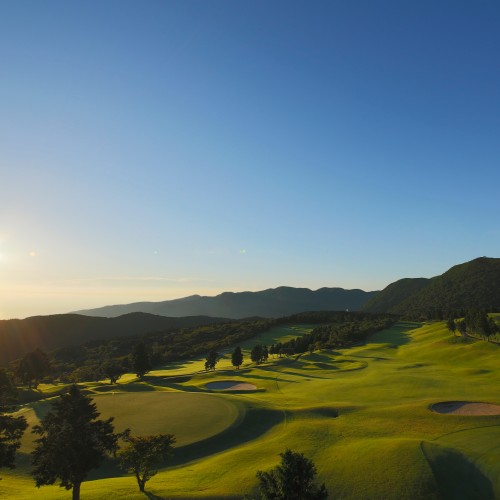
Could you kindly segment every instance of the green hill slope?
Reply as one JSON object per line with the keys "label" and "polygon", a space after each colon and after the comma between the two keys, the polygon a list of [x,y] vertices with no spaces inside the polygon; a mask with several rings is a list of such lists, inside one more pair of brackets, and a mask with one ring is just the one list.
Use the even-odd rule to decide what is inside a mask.
{"label": "green hill slope", "polygon": [[362,309],[363,311],[375,313],[382,313],[387,311],[391,311],[403,301],[411,297],[428,286],[431,280],[426,278],[404,278],[389,285],[383,290],[368,301]]}
{"label": "green hill slope", "polygon": [[391,284],[366,303],[362,310],[369,312],[384,312],[401,315],[411,318],[443,318],[450,314],[463,312],[469,309],[481,309],[491,312],[500,311],[500,259],[483,257],[453,267],[443,274],[430,279],[420,278],[399,280]]}

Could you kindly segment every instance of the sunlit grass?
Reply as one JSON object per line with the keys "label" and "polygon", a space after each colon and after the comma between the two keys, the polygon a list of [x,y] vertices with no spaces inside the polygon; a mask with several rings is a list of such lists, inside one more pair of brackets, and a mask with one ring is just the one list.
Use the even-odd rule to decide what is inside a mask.
{"label": "sunlit grass", "polygon": [[[498,346],[480,341],[464,343],[455,341],[442,322],[418,327],[414,324],[400,325],[375,335],[364,345],[336,351],[318,351],[291,358],[271,359],[259,367],[249,362],[248,352],[255,343],[269,344],[307,332],[307,327],[276,329],[242,345],[246,360],[239,371],[230,365],[230,347],[214,372],[205,373],[203,357],[162,367],[149,373],[142,382],[132,375],[124,376],[115,387],[101,382],[90,387],[104,416],[115,415],[118,427],[128,426],[141,432],[175,432],[185,446],[177,449],[172,465],[161,472],[146,485],[149,493],[166,498],[235,498],[255,494],[257,483],[255,471],[272,467],[279,461],[279,454],[287,447],[306,453],[317,464],[320,480],[325,482],[332,498],[436,499],[451,477],[436,472],[436,467],[465,468],[479,480],[478,490],[486,495],[491,491],[500,498],[500,417],[439,415],[429,410],[430,405],[439,401],[460,400],[484,401],[500,404],[500,367]],[[22,467],[13,472],[6,471],[0,484],[0,495],[15,498],[68,498],[69,494],[56,488],[35,489],[28,475],[29,465],[21,459]],[[141,498],[131,477],[114,477],[85,482],[82,487],[82,498]],[[206,382],[218,380],[238,380],[254,384],[259,391],[235,394],[206,391]],[[191,429],[189,421],[166,411],[174,397],[185,398],[185,411],[199,420],[200,430]],[[47,402],[38,402],[24,410],[32,425],[47,407]],[[201,423],[211,407],[213,420],[207,417],[206,429]],[[474,467],[468,469],[459,456],[465,457]]]}

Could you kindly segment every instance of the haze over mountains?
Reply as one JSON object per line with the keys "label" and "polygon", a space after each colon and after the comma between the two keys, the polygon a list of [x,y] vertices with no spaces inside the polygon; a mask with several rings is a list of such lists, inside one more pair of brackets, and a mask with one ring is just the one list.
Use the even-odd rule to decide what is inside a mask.
{"label": "haze over mountains", "polygon": [[306,311],[316,310],[335,311],[348,309],[353,310],[360,310],[365,303],[377,294],[377,292],[367,292],[358,289],[350,290],[339,288],[322,288],[315,291],[305,288],[283,287],[255,292],[225,292],[213,297],[195,295],[179,299],[159,302],[141,302],[123,305],[108,306],[95,309],[82,310],[75,313],[84,315],[106,317],[114,317],[133,312],[142,312],[172,317],[195,316],[199,315],[216,316],[237,319],[255,316],[264,317],[280,317]]}
{"label": "haze over mountains", "polygon": [[257,292],[223,293],[214,297],[203,297],[198,295],[162,302],[144,302],[122,305],[110,306],[67,314],[33,317],[22,320],[0,320],[0,363],[11,361],[38,347],[48,351],[58,348],[98,340],[201,325],[225,322],[234,319],[256,317],[277,318],[308,311],[357,310],[376,313],[389,313],[412,319],[436,319],[470,309],[480,309],[490,312],[500,312],[500,259],[482,257],[453,267],[443,274],[432,278],[405,278],[392,283],[380,292],[367,292],[360,290],[345,290],[341,288],[324,288],[314,291],[304,288],[281,287]]}
{"label": "haze over mountains", "polygon": [[333,310],[362,310],[367,312],[388,313],[403,315],[430,317],[437,317],[439,312],[446,313],[472,308],[493,311],[500,310],[500,259],[481,257],[471,261],[454,266],[443,274],[432,278],[404,278],[389,285],[381,291],[346,290],[341,288],[322,288],[315,291],[305,288],[281,287],[255,292],[226,292],[213,297],[195,295],[178,299],[160,302],[142,302],[76,311],[77,314],[99,317],[114,317],[134,312],[140,312],[172,317],[194,316],[205,315],[238,319],[255,316],[264,317],[280,317],[306,311]]}

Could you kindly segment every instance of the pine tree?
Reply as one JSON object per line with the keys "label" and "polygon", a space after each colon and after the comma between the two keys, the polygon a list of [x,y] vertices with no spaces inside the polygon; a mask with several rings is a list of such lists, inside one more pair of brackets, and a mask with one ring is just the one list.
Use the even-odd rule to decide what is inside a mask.
{"label": "pine tree", "polygon": [[240,346],[237,346],[232,354],[232,365],[239,369],[239,368],[243,362],[243,355]]}
{"label": "pine tree", "polygon": [[144,343],[140,343],[135,346],[132,355],[132,368],[134,372],[138,377],[142,379],[146,373],[148,373],[152,368],[148,352]]}
{"label": "pine tree", "polygon": [[260,490],[262,499],[267,500],[323,500],[328,497],[328,493],[324,484],[319,487],[313,483],[314,478],[317,473],[316,467],[313,462],[302,454],[287,449],[285,452],[280,454],[281,458],[281,463],[269,472],[258,471],[257,476],[260,481]]}
{"label": "pine tree", "polygon": [[33,473],[37,487],[44,485],[52,485],[59,479],[60,486],[72,491],[73,500],[79,500],[81,483],[85,480],[90,470],[99,467],[107,454],[116,452],[119,435],[114,433],[113,418],[105,420],[96,420],[100,415],[90,397],[83,395],[76,385],[72,385],[67,394],[61,395],[52,405],[51,411],[44,416],[39,425],[35,425],[32,432],[40,436],[35,442],[36,446],[32,453]]}

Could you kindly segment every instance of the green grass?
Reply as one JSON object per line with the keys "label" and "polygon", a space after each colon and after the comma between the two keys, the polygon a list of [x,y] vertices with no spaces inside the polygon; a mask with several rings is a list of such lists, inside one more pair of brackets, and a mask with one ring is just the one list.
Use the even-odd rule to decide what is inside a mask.
{"label": "green grass", "polygon": [[[215,372],[204,373],[202,358],[169,365],[151,373],[140,383],[131,375],[124,377],[117,386],[87,384],[104,416],[115,415],[118,430],[128,425],[136,434],[166,432],[177,434],[179,444],[172,462],[147,484],[148,493],[161,498],[240,498],[244,495],[256,495],[256,471],[271,468],[279,462],[279,453],[288,447],[306,454],[317,464],[319,480],[325,482],[332,498],[359,499],[418,499],[451,498],[466,494],[471,498],[500,498],[500,416],[458,416],[433,413],[428,408],[438,401],[467,400],[500,403],[500,346],[480,341],[462,342],[453,338],[441,322],[426,325],[402,324],[374,335],[365,345],[334,351],[318,351],[291,358],[273,359],[259,367],[248,362],[249,351],[256,342],[269,344],[295,337],[311,329],[308,325],[274,329],[242,345],[245,359],[242,369],[234,370],[230,363],[231,346]],[[142,498],[132,477],[121,475],[111,461],[82,486],[82,497],[90,499]],[[34,488],[28,473],[27,455],[22,455],[17,471],[1,471],[0,496],[7,498],[69,498],[69,493],[56,487]],[[255,392],[231,394],[207,391],[207,381],[234,380],[252,383],[259,389]],[[31,424],[47,410],[48,402],[39,401],[23,409]],[[23,452],[30,450],[29,438],[24,439]]]}

